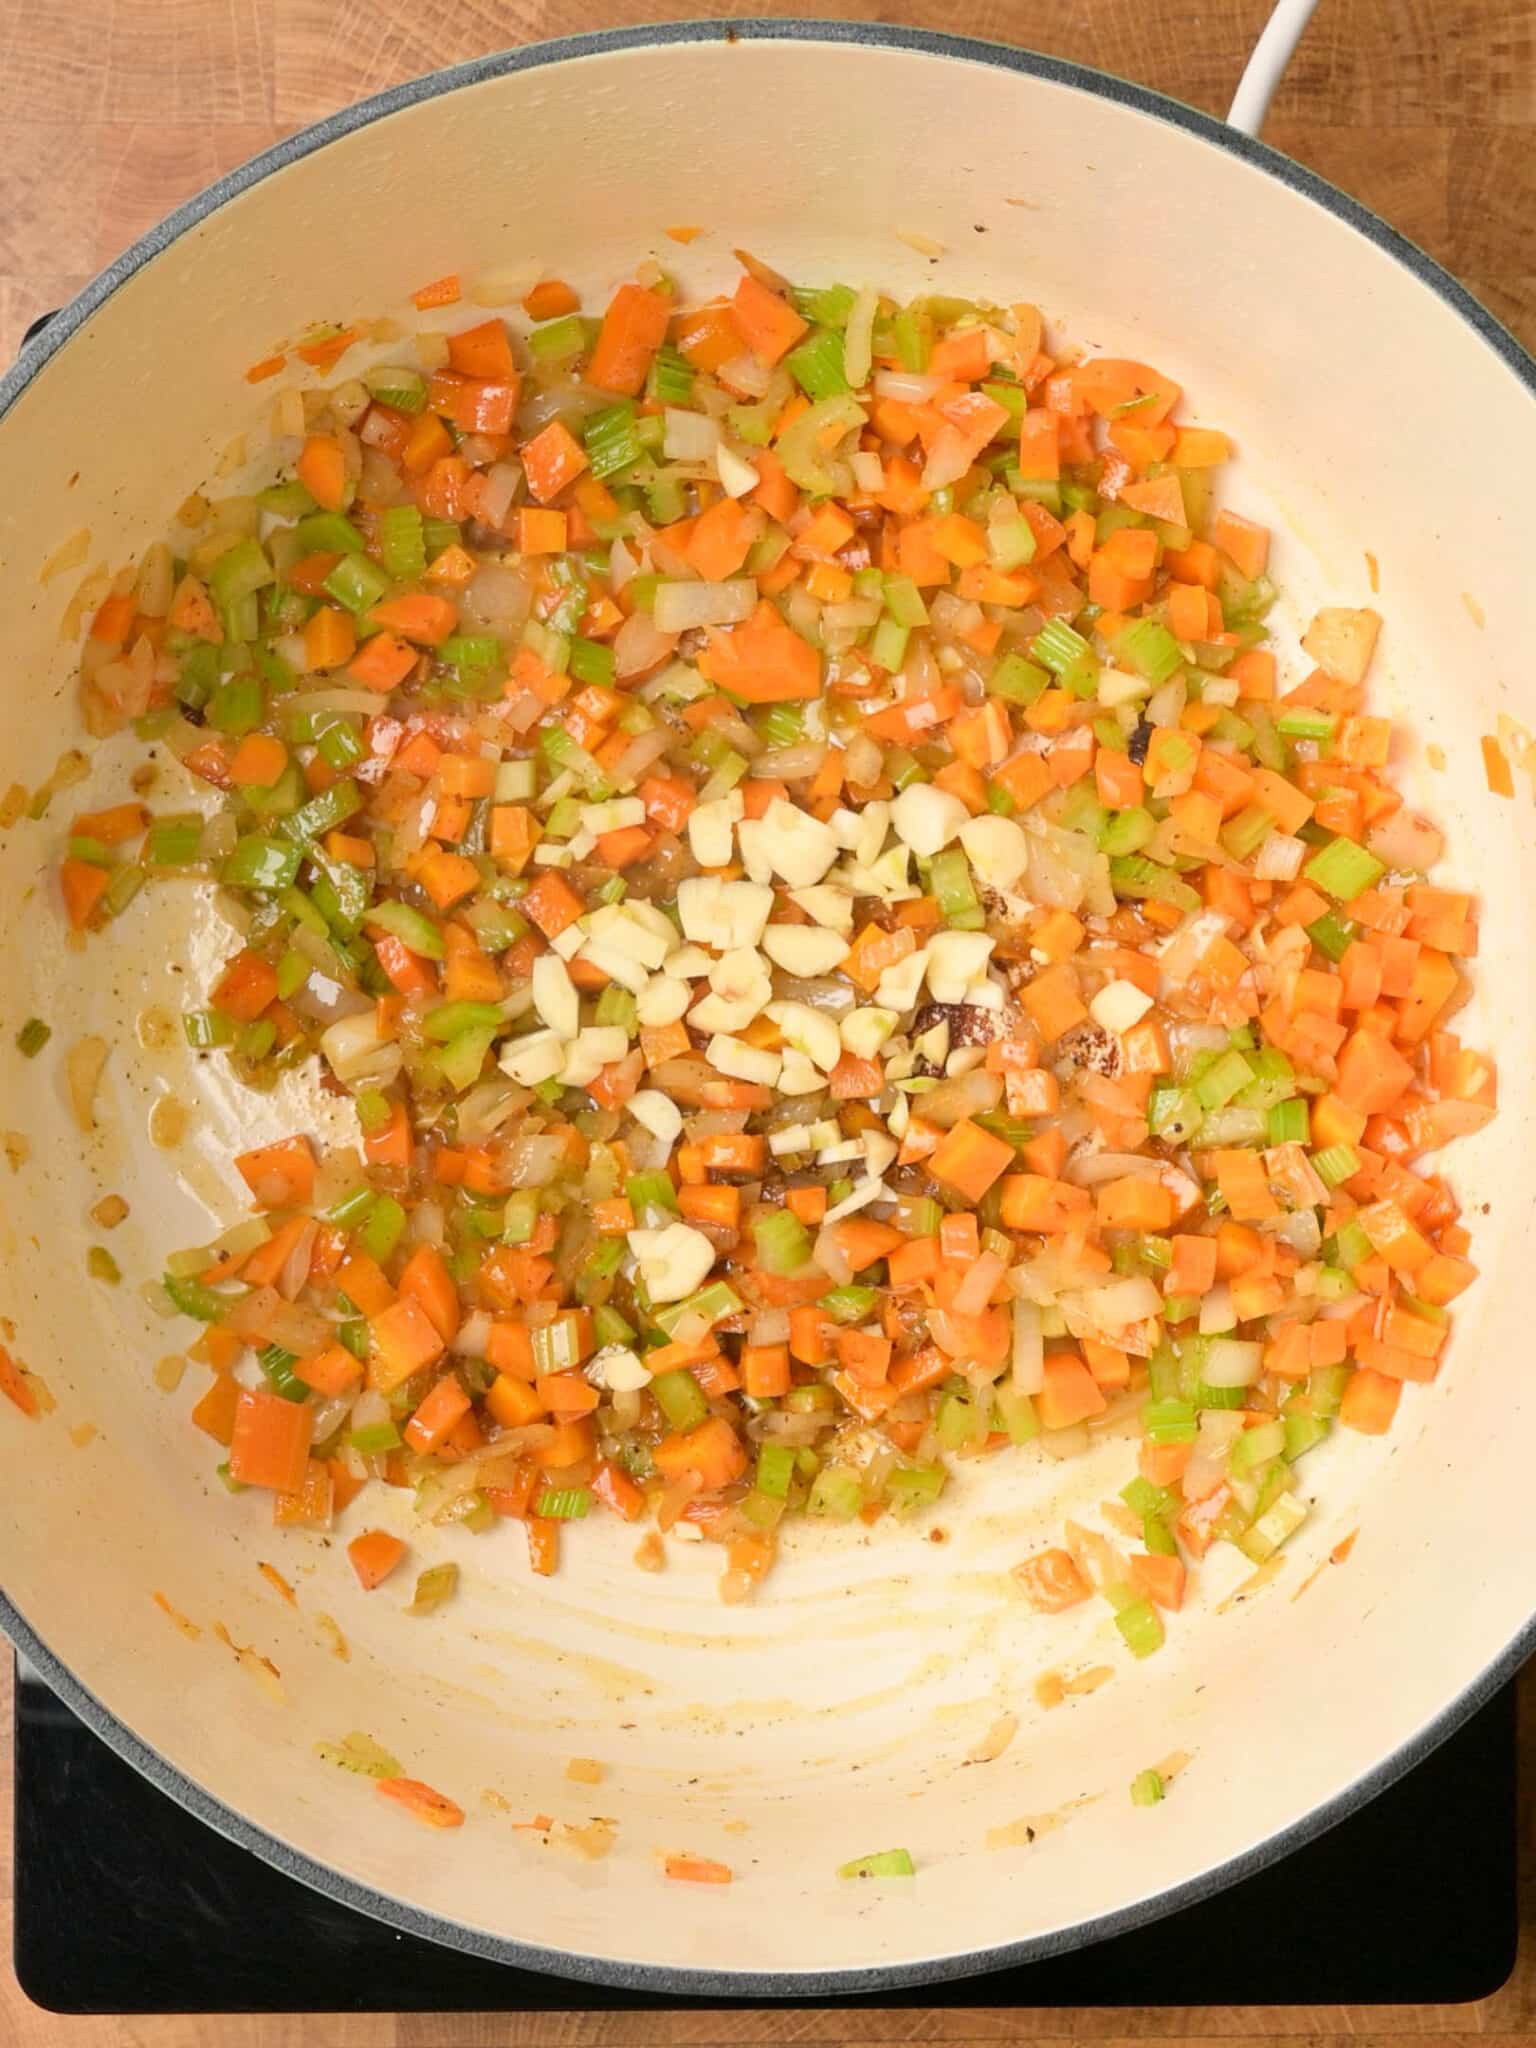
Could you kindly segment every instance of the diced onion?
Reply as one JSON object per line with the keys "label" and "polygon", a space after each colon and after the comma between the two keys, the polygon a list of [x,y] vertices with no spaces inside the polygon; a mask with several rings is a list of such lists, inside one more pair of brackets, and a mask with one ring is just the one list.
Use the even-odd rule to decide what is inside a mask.
{"label": "diced onion", "polygon": [[1299,871],[1307,851],[1306,843],[1300,839],[1282,833],[1273,833],[1260,845],[1254,860],[1253,874],[1257,880],[1293,880]]}
{"label": "diced onion", "polygon": [[[671,654],[675,645],[675,632],[661,629],[652,617],[641,611],[636,611],[629,616],[618,630],[613,643],[616,673],[620,678],[641,673],[655,666]],[[547,708],[535,698],[539,716]],[[664,585],[657,592],[659,598]]]}
{"label": "diced onion", "polygon": [[1043,1388],[1043,1328],[1039,1305],[1017,1297],[1012,1304],[1012,1344],[1011,1373],[1012,1385],[1017,1392],[1033,1396]]}
{"label": "diced onion", "polygon": [[1262,1370],[1263,1344],[1215,1336],[1209,1344],[1202,1372],[1203,1379],[1211,1386],[1227,1388],[1248,1386],[1257,1382]]}
{"label": "diced onion", "polygon": [[[665,582],[658,585],[655,596],[653,622],[658,634],[678,634],[688,630],[739,623],[751,617],[759,598],[755,579],[743,577],[720,582]],[[634,614],[621,633],[642,614]]]}
{"label": "diced onion", "polygon": [[867,381],[871,366],[873,325],[878,307],[878,293],[873,286],[865,286],[857,295],[844,329],[844,373],[849,384],[857,390]]}
{"label": "diced onion", "polygon": [[668,461],[710,462],[713,458],[719,443],[719,430],[716,422],[699,412],[667,407],[664,411],[664,430],[663,453]]}
{"label": "diced onion", "polygon": [[900,371],[881,370],[876,373],[874,380],[874,390],[877,396],[916,405],[926,403],[943,384],[943,379],[925,374]]}

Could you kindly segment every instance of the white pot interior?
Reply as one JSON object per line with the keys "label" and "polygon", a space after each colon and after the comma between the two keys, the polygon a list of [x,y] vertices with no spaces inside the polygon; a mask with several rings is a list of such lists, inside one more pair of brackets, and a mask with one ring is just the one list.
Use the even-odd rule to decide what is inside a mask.
{"label": "white pot interior", "polygon": [[[430,277],[536,259],[601,298],[647,254],[702,293],[727,281],[738,244],[796,277],[1035,300],[1071,339],[1157,362],[1187,387],[1191,415],[1236,437],[1235,503],[1274,522],[1291,627],[1318,601],[1369,602],[1365,550],[1380,562],[1378,697],[1414,725],[1413,793],[1449,828],[1451,873],[1486,900],[1478,1027],[1509,1080],[1500,1119],[1454,1159],[1483,1270],[1438,1383],[1409,1392],[1390,1438],[1334,1440],[1304,1468],[1315,1512],[1280,1574],[1251,1600],[1219,1608],[1248,1567],[1224,1551],[1156,1659],[1132,1666],[1102,1604],[1039,1619],[1010,1597],[1007,1567],[1129,1476],[1123,1446],[1065,1468],[1030,1457],[995,1459],[950,1494],[941,1545],[900,1526],[797,1537],[755,1607],[720,1606],[715,1554],[675,1544],[664,1576],[636,1572],[634,1531],[592,1524],[556,1579],[530,1578],[519,1533],[410,1532],[421,1563],[457,1557],[466,1590],[437,1618],[406,1619],[395,1586],[362,1595],[336,1538],[272,1530],[264,1495],[227,1496],[186,1414],[202,1377],[164,1395],[151,1370],[190,1331],[156,1321],[132,1284],[240,1213],[230,1153],[328,1113],[309,1089],[251,1101],[153,1025],[189,1004],[220,935],[188,894],[142,898],[106,939],[69,951],[50,870],[76,793],[0,841],[0,941],[6,960],[0,1123],[30,1139],[30,1163],[0,1174],[0,1308],[59,1407],[37,1426],[1,1414],[0,1560],[16,1613],[136,1738],[265,1834],[389,1899],[563,1959],[762,1977],[926,1965],[1071,1931],[1198,1880],[1341,1796],[1444,1714],[1528,1624],[1536,1551],[1526,1504],[1536,1411],[1523,1360],[1532,1169],[1533,964],[1525,933],[1536,877],[1532,800],[1489,797],[1476,744],[1502,711],[1535,721],[1524,653],[1536,636],[1526,480],[1536,469],[1536,404],[1517,373],[1437,293],[1323,206],[1190,128],[1016,69],[915,49],[805,40],[707,40],[616,50],[494,76],[370,122],[259,180],[145,260],[50,357],[1,422],[0,556],[11,682],[0,708],[5,777],[36,786],[80,735],[60,615],[72,577],[40,586],[43,558],[83,526],[92,563],[134,555],[271,399],[241,381],[249,361],[315,318],[411,311],[405,292]],[[359,1728],[469,1810],[462,1832],[428,1835],[313,1750]],[[87,1030],[112,1040],[97,1136],[78,1139],[63,1095],[62,1049]],[[111,1243],[129,1281],[118,1291],[86,1281],[87,1209],[114,1190],[133,1208]],[[614,1817],[617,1846],[599,1862],[510,1824]],[[840,1884],[838,1862],[901,1842],[920,1866],[911,1885]],[[681,1848],[732,1863],[737,1882],[709,1892],[665,1883],[655,1852]],[[1133,1810],[1131,1776],[1178,1749],[1193,1759],[1162,1807]],[[1107,1665],[1112,1679],[1049,1713],[1033,1697],[1038,1675]],[[212,1634],[216,1621],[280,1669],[280,1700]],[[150,1143],[150,1109],[169,1094],[191,1111],[182,1144]],[[133,743],[105,748],[83,797],[119,794]],[[999,1761],[967,1766],[967,1752],[1003,1712],[1021,1725]],[[12,1041],[28,1015],[54,1025],[49,1051],[28,1065]],[[1032,1817],[1034,1845],[988,1846],[988,1831]],[[1359,1528],[1353,1555],[1300,1590],[1337,1541]],[[597,1788],[566,1780],[573,1756],[607,1764]],[[203,1631],[189,1640],[150,1601],[155,1589]],[[292,1609],[257,1574],[264,1559],[295,1583]],[[1478,465],[1474,515],[1444,487]],[[333,1656],[316,1614],[335,1617],[351,1659]],[[706,230],[685,252],[661,234],[682,221]],[[931,264],[898,231],[946,246]]]}

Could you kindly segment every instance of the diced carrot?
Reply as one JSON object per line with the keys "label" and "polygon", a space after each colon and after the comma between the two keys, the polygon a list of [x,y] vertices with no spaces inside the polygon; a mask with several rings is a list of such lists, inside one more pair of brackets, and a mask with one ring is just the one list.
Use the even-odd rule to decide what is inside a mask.
{"label": "diced carrot", "polygon": [[716,1885],[730,1884],[734,1879],[730,1866],[715,1860],[687,1854],[668,1854],[663,1862],[666,1877],[675,1881]]}
{"label": "diced carrot", "polygon": [[404,1777],[375,1779],[375,1789],[379,1795],[401,1806],[416,1819],[426,1825],[442,1829],[456,1828],[464,1824],[464,1811],[454,1801],[421,1781]]}
{"label": "diced carrot", "polygon": [[599,389],[623,396],[633,396],[641,390],[653,356],[664,338],[672,310],[672,300],[636,284],[622,284],[608,307],[585,374],[588,382]]}
{"label": "diced carrot", "polygon": [[229,1447],[229,1474],[239,1482],[283,1493],[297,1492],[304,1484],[312,1433],[313,1411],[307,1403],[289,1401],[264,1389],[242,1389],[237,1394]]}
{"label": "diced carrot", "polygon": [[1082,1361],[1072,1354],[1058,1354],[1045,1358],[1044,1381],[1036,1400],[1036,1408],[1042,1427],[1049,1429],[1064,1428],[1104,1411],[1107,1403],[1098,1383]]}
{"label": "diced carrot", "polygon": [[1144,1596],[1163,1608],[1175,1611],[1182,1607],[1186,1583],[1186,1568],[1180,1557],[1146,1553],[1133,1553],[1129,1560],[1133,1586]]}
{"label": "diced carrot", "polygon": [[747,346],[765,365],[774,366],[808,331],[808,324],[781,295],[749,274],[742,274],[732,301],[732,314],[736,327]]}
{"label": "diced carrot", "polygon": [[1344,1388],[1340,1403],[1339,1419],[1345,1426],[1365,1434],[1384,1434],[1390,1427],[1401,1399],[1402,1381],[1366,1367],[1360,1367],[1351,1375]]}
{"label": "diced carrot", "polygon": [[714,1491],[738,1477],[746,1468],[746,1453],[731,1423],[716,1415],[687,1433],[669,1435],[655,1447],[653,1455],[657,1470],[670,1479],[686,1473],[694,1473],[704,1491]]}
{"label": "diced carrot", "polygon": [[445,1342],[419,1301],[411,1297],[401,1297],[369,1320],[370,1347],[369,1384],[386,1395],[417,1372],[433,1364],[442,1354]]}
{"label": "diced carrot", "polygon": [[369,616],[374,625],[386,628],[406,639],[428,647],[437,647],[453,631],[458,619],[458,607],[452,600],[429,593],[417,592],[387,600],[375,606]]}
{"label": "diced carrot", "polygon": [[307,437],[295,464],[295,474],[310,492],[316,503],[326,510],[339,511],[345,507],[349,493],[346,459],[340,442],[334,435],[311,435]]}
{"label": "diced carrot", "polygon": [[968,1117],[952,1126],[929,1161],[929,1169],[936,1178],[951,1186],[969,1201],[978,1202],[1014,1162],[1014,1147],[1006,1141],[985,1130]]}
{"label": "diced carrot", "polygon": [[237,1156],[234,1164],[259,1204],[263,1208],[306,1207],[312,1198],[316,1167],[315,1158],[307,1137],[295,1136]]}
{"label": "diced carrot", "polygon": [[1012,1575],[1023,1595],[1038,1612],[1056,1613],[1081,1603],[1091,1597],[1092,1587],[1069,1552],[1060,1548],[1048,1548],[1012,1567]]}

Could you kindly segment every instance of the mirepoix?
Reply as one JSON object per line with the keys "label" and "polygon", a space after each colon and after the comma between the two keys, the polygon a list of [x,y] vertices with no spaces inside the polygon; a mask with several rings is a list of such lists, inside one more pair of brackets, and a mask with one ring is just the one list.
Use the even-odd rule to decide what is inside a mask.
{"label": "mirepoix", "polygon": [[455,279],[424,289],[419,332],[369,321],[303,338],[273,408],[264,488],[191,501],[94,610],[80,665],[87,721],[175,759],[163,808],[129,797],[74,820],[57,878],[75,932],[131,930],[140,885],[178,886],[240,939],[184,1021],[189,1045],[259,1091],[302,1067],[356,1110],[353,1144],[287,1131],[233,1161],[253,1210],[214,1244],[172,1255],[155,1301],[206,1326],[193,1349],[212,1370],[191,1417],[217,1444],[231,1490],[264,1489],[279,1523],[342,1524],[362,1488],[412,1487],[419,1515],[482,1533],[520,1521],[535,1572],[555,1570],[564,1523],[606,1514],[721,1544],[728,1599],[764,1578],[788,1523],[924,1516],[963,1460],[1124,1442],[1127,1480],[1106,1531],[1077,1526],[1018,1569],[1021,1595],[1047,1611],[1103,1595],[1135,1655],[1157,1649],[1193,1562],[1220,1540],[1263,1562],[1306,1520],[1305,1453],[1334,1430],[1386,1431],[1407,1384],[1433,1379],[1473,1265],[1439,1150],[1494,1114],[1495,1070],[1454,1028],[1478,934],[1473,896],[1430,879],[1442,839],[1392,782],[1393,727],[1364,703],[1377,614],[1324,609],[1292,658],[1270,646],[1269,532],[1224,501],[1227,436],[1192,423],[1169,375],[1054,343],[1033,306],[794,284],[750,257],[729,295],[701,300],[648,264],[592,318],[566,284],[540,283],[519,319],[457,314]]}

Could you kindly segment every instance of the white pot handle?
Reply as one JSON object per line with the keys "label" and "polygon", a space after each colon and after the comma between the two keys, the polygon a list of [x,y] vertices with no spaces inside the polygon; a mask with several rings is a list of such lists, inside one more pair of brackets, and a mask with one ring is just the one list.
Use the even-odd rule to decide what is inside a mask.
{"label": "white pot handle", "polygon": [[1227,116],[1228,124],[1256,138],[1266,116],[1268,107],[1314,9],[1317,0],[1278,0],[1255,46],[1241,78]]}

